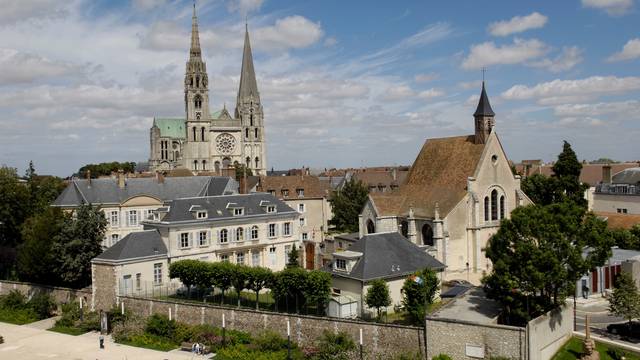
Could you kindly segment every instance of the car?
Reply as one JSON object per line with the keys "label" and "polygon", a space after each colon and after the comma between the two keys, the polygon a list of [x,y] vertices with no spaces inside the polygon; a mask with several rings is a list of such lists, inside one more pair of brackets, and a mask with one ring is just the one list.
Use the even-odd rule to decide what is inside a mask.
{"label": "car", "polygon": [[632,322],[630,327],[628,321],[623,323],[608,324],[607,328],[607,332],[616,335],[620,336],[623,340],[635,343],[640,343],[640,322]]}

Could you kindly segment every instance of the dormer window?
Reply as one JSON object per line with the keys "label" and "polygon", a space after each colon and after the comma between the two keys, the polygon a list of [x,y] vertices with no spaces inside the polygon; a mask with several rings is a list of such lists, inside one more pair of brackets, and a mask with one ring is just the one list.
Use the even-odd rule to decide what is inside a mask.
{"label": "dormer window", "polygon": [[289,196],[289,192],[288,189],[282,189],[281,192],[283,197],[285,197]]}
{"label": "dormer window", "polygon": [[339,270],[346,270],[346,260],[344,259],[336,259],[335,266],[336,269]]}
{"label": "dormer window", "polygon": [[296,190],[298,198],[299,197],[304,197],[304,189],[300,188]]}
{"label": "dormer window", "polygon": [[276,206],[274,205],[270,205],[268,206],[267,207],[267,213],[275,213],[276,211]]}
{"label": "dormer window", "polygon": [[275,190],[271,189],[267,191],[269,192],[268,193],[273,196],[275,196],[276,192]]}
{"label": "dormer window", "polygon": [[197,219],[206,219],[207,217],[207,212],[205,211],[197,211]]}
{"label": "dormer window", "polygon": [[242,208],[234,208],[233,211],[234,216],[240,216],[244,215],[244,209]]}

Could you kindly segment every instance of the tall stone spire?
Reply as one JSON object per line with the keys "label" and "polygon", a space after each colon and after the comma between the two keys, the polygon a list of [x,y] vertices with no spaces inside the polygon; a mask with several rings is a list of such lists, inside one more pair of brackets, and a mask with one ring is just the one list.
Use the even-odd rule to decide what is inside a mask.
{"label": "tall stone spire", "polygon": [[[195,121],[199,122],[208,120],[209,116],[208,78],[206,70],[206,65],[202,58],[199,36],[195,2],[194,3],[192,21],[192,30],[189,57],[186,63],[185,78],[184,82],[185,86],[185,108],[187,120],[189,122]],[[192,139],[196,136],[192,134]]]}
{"label": "tall stone spire", "polygon": [[192,23],[191,43],[190,52],[190,58],[201,58],[201,51],[199,39],[199,35],[197,19],[196,12],[196,5],[194,0],[193,8]]}
{"label": "tall stone spire", "polygon": [[245,34],[243,56],[241,74],[237,103],[239,107],[240,103],[248,102],[251,98],[254,103],[260,103],[260,100],[255,73],[250,42],[248,30],[248,26],[245,24]]}
{"label": "tall stone spire", "polygon": [[485,144],[491,133],[493,131],[495,114],[491,107],[485,88],[485,83],[483,79],[481,93],[478,105],[474,113],[475,133],[475,144]]}

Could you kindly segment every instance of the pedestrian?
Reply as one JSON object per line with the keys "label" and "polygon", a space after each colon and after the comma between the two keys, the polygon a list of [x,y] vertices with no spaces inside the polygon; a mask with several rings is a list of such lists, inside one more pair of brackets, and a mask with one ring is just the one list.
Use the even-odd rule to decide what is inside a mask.
{"label": "pedestrian", "polygon": [[104,336],[101,334],[99,337],[99,343],[100,349],[104,349],[105,348],[104,345]]}

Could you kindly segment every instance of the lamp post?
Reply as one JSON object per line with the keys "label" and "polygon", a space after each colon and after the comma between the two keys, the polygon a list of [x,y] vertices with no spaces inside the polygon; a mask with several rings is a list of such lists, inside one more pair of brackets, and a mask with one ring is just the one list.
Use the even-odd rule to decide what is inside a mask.
{"label": "lamp post", "polygon": [[222,317],[222,329],[223,341],[222,339],[223,347],[227,346],[226,345],[226,328],[225,319],[225,315],[223,312]]}
{"label": "lamp post", "polygon": [[359,330],[359,340],[360,356],[360,360],[363,360],[363,330],[361,327]]}
{"label": "lamp post", "polygon": [[287,359],[290,360],[291,360],[291,354],[290,337],[290,322],[288,318],[287,320]]}

